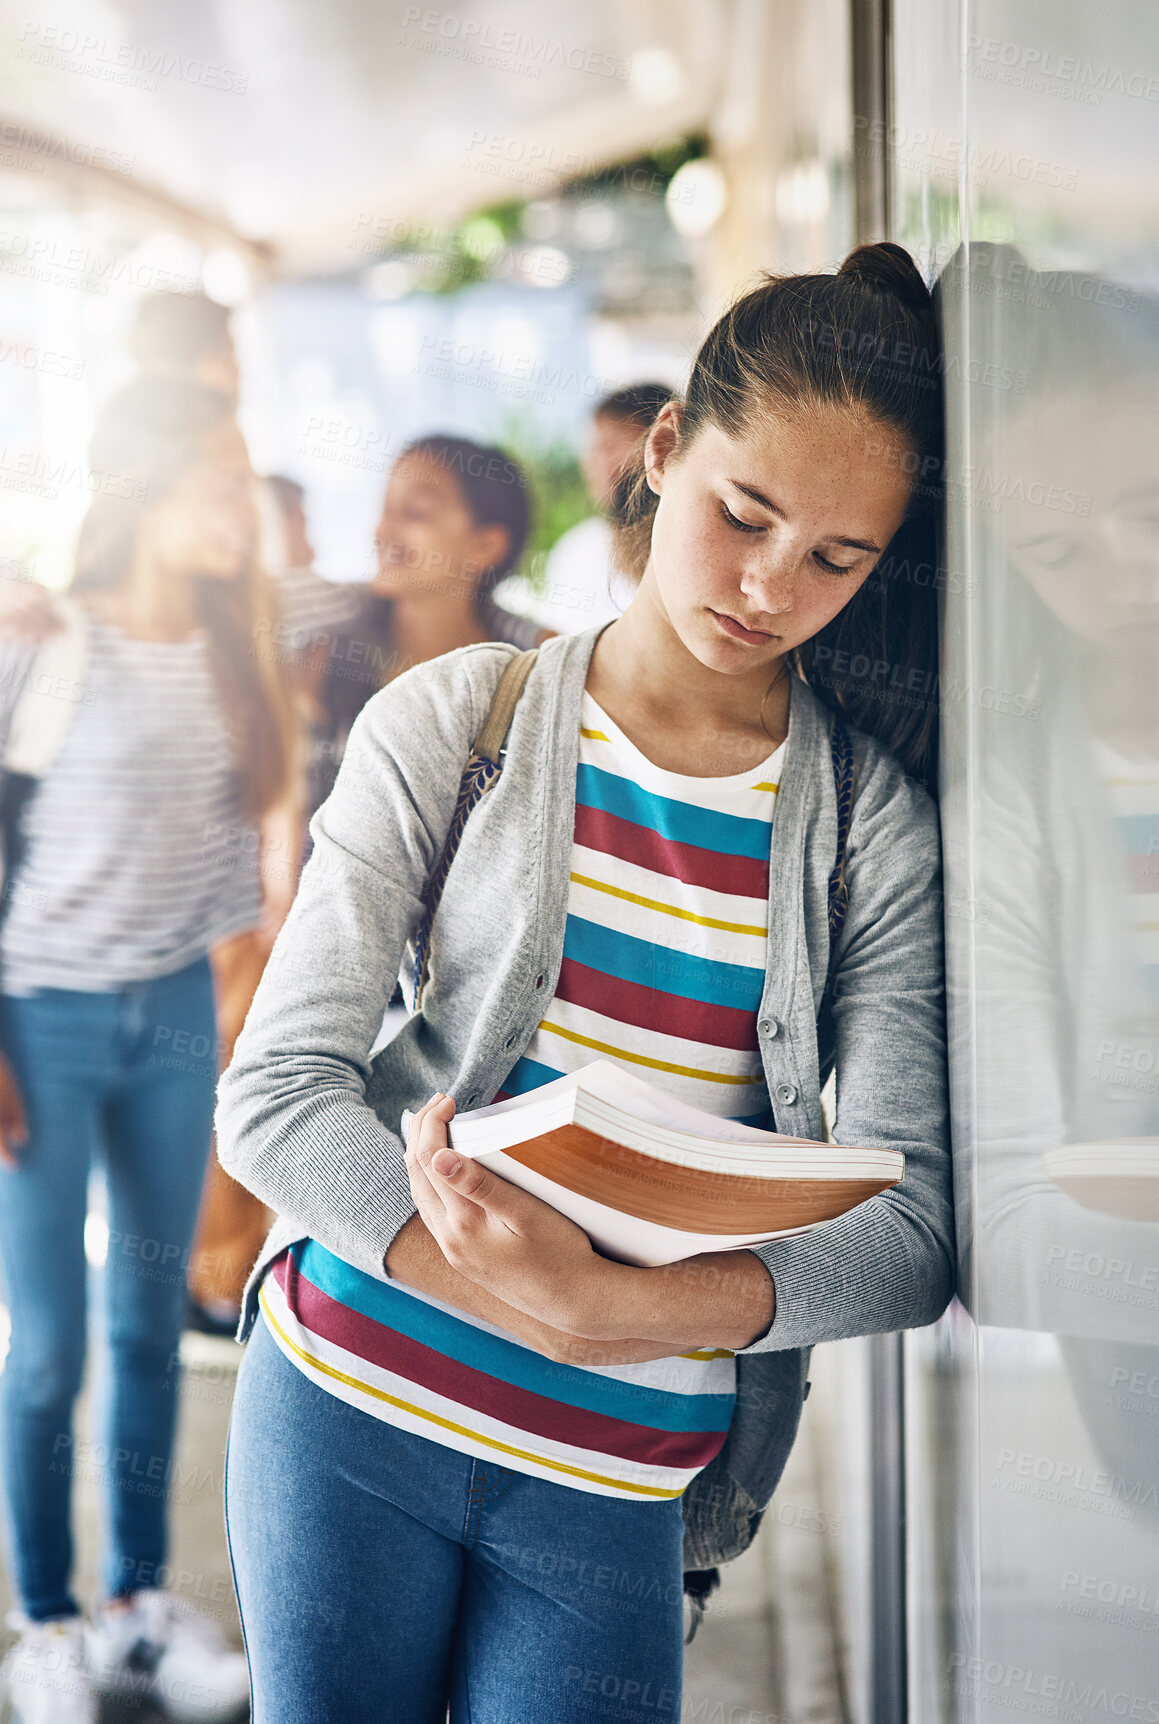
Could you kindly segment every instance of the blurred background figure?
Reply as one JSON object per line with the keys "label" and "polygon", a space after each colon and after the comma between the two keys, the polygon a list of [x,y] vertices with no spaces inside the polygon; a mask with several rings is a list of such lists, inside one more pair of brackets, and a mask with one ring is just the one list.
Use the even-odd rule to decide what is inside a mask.
{"label": "blurred background figure", "polygon": [[[23,1612],[9,1670],[17,1710],[44,1700],[38,1670],[51,1655],[68,1678],[53,1718],[82,1721],[94,1716],[91,1687],[143,1697],[198,1681],[210,1716],[227,1716],[246,1695],[245,1659],[226,1649],[216,1625],[176,1606],[157,1580],[164,1572],[186,1271],[209,1149],[219,1050],[240,1026],[230,1011],[261,914],[257,824],[291,792],[298,754],[292,706],[280,676],[250,649],[275,600],[260,566],[252,470],[229,398],[201,384],[149,376],[125,388],[103,408],[92,439],[91,466],[118,479],[94,499],[84,520],[63,628],[40,644],[5,642],[0,689],[4,729],[41,720],[63,686],[72,709],[7,824],[5,913],[0,944],[0,1254],[13,1326],[0,1403],[10,1563]],[[99,1445],[73,1433],[73,1408],[86,1360],[86,1202],[91,1168],[102,1170],[107,1196],[107,1247],[100,1293],[105,1353]],[[89,1633],[87,1672],[72,1581],[71,1480],[82,1455],[97,1454],[107,1504],[102,1604]]]}
{"label": "blurred background figure", "polygon": [[229,309],[201,292],[188,294],[164,291],[145,294],[139,301],[129,339],[129,352],[140,375],[190,380],[219,391],[236,407],[239,394],[239,368],[231,330]]}
{"label": "blurred background figure", "polygon": [[546,633],[538,624],[499,607],[494,591],[521,559],[531,525],[531,503],[526,479],[518,463],[501,448],[440,432],[418,439],[402,452],[390,472],[375,535],[376,572],[369,583],[357,589],[357,610],[349,625],[318,643],[309,659],[314,691],[308,797],[311,811],[329,794],[353,720],[372,694],[410,666],[471,643],[500,639],[526,649]]}
{"label": "blurred background figure", "polygon": [[541,592],[530,590],[526,583],[509,583],[502,597],[553,633],[573,633],[613,619],[627,607],[636,583],[616,562],[611,522],[618,482],[629,468],[643,439],[662,406],[671,398],[672,390],[663,384],[646,382],[615,391],[601,399],[592,416],[579,462],[595,513],[566,530],[548,553]]}

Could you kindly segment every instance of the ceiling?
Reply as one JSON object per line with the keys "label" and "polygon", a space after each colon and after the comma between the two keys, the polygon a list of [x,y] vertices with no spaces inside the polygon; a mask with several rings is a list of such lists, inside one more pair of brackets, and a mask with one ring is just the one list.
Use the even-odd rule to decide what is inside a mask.
{"label": "ceiling", "polygon": [[0,168],[33,168],[43,183],[67,183],[72,197],[121,201],[263,256],[278,274],[326,273],[366,259],[408,227],[443,224],[474,208],[536,196],[569,178],[615,163],[708,123],[735,68],[747,13],[765,0],[499,0],[445,0],[446,10],[389,0],[120,0],[0,0]]}

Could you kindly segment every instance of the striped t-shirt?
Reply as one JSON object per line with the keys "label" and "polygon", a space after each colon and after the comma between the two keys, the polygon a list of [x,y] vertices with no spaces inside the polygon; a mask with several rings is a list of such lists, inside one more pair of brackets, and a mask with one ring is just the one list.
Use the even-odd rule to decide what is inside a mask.
{"label": "striped t-shirt", "polygon": [[1129,919],[1135,942],[1135,952],[1151,1004],[1159,1004],[1159,766],[1125,757],[1109,745],[1100,744],[1099,754],[1116,832],[1124,855],[1128,877]]}
{"label": "striped t-shirt", "polygon": [[[756,1021],[765,976],[769,851],[781,750],[748,772],[721,778],[681,776],[654,767],[585,693],[583,707],[564,959],[555,996],[499,1096],[523,1093],[602,1056],[717,1115],[767,1124],[769,1103],[758,1047]],[[265,1318],[284,1353],[325,1390],[380,1419],[470,1455],[590,1492],[646,1500],[677,1496],[718,1451],[731,1421],[736,1369],[730,1351],[709,1347],[639,1365],[585,1368],[555,1363],[492,1326],[395,1282],[379,1282],[309,1240],[282,1255],[262,1284]]]}
{"label": "striped t-shirt", "polygon": [[[136,639],[92,617],[83,684],[70,692],[76,707],[56,757],[24,812],[26,848],[0,935],[0,975],[5,993],[26,994],[41,987],[108,992],[175,972],[206,952],[211,944],[258,924],[261,908],[258,834],[248,815],[203,630],[175,643]],[[5,640],[0,643],[0,734],[4,735],[36,659],[35,645]]]}

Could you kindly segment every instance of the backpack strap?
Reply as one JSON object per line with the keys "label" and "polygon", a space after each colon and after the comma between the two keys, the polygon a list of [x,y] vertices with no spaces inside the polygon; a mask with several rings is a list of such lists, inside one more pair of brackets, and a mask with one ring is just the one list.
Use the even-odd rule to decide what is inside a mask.
{"label": "backpack strap", "polygon": [[851,822],[854,786],[854,768],[852,742],[847,729],[839,717],[834,714],[830,736],[831,756],[836,797],[838,827],[836,857],[828,882],[828,919],[831,958],[847,912],[849,896],[845,875],[847,846]]}
{"label": "backpack strap", "polygon": [[514,654],[504,669],[487,714],[462,773],[456,804],[440,858],[423,892],[424,913],[416,936],[412,1011],[417,1010],[427,974],[432,923],[469,814],[502,772],[506,754],[506,741],[515,710],[538,655],[538,648]]}

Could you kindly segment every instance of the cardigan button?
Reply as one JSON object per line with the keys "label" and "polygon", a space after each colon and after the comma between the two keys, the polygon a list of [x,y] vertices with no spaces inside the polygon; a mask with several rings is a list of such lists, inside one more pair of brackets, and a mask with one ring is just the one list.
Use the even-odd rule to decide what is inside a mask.
{"label": "cardigan button", "polygon": [[781,1084],[776,1087],[775,1094],[775,1099],[785,1105],[791,1105],[796,1103],[798,1099],[798,1091],[796,1087],[790,1084]]}
{"label": "cardigan button", "polygon": [[780,1023],[774,1018],[764,1018],[759,1021],[758,1025],[758,1029],[761,1033],[770,1038],[776,1037],[780,1030]]}

